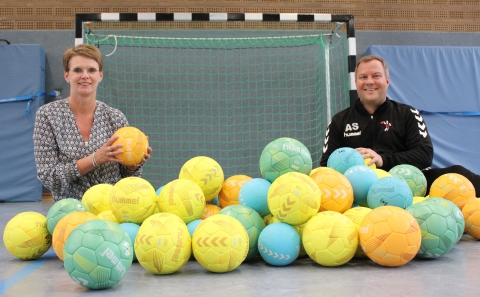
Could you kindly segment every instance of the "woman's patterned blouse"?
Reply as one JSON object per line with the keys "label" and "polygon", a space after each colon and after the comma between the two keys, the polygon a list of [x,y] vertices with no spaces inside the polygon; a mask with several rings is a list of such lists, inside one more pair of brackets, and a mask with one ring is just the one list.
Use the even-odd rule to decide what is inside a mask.
{"label": "woman's patterned blouse", "polygon": [[90,155],[104,145],[119,128],[129,125],[124,114],[119,110],[111,107],[100,101],[96,101],[97,105],[94,114],[94,121],[90,133],[89,142],[85,142],[75,122],[75,116],[69,106],[67,99],[62,99],[42,106],[37,112],[33,135],[34,147],[34,152],[38,178],[51,192],[55,201],[65,198],[75,198],[81,200],[84,192],[94,185],[104,183],[113,185],[122,178],[130,176],[141,176],[142,172],[141,167],[136,171],[129,171],[126,166],[113,162],[109,162],[98,166],[86,174],[82,176],[77,168],[76,161]]}

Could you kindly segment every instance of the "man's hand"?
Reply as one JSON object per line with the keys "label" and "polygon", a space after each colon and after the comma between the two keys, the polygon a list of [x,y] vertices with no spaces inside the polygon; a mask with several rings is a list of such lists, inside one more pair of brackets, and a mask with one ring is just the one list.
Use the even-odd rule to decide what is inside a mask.
{"label": "man's hand", "polygon": [[369,166],[375,163],[375,165],[379,168],[381,168],[383,165],[383,161],[382,157],[373,150],[372,149],[359,147],[360,148],[356,148],[357,151],[361,153],[364,159],[369,158],[371,158],[371,160],[368,164],[368,166]]}

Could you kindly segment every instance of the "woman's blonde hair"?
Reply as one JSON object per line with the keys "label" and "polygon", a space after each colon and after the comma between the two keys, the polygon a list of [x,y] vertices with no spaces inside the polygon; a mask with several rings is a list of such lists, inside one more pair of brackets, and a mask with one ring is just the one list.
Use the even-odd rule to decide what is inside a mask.
{"label": "woman's blonde hair", "polygon": [[101,53],[98,48],[92,45],[88,44],[81,44],[76,46],[75,46],[66,50],[63,55],[63,63],[64,71],[67,72],[69,71],[69,63],[71,59],[75,56],[82,56],[90,58],[94,60],[98,63],[99,67],[99,71],[103,71],[103,61]]}

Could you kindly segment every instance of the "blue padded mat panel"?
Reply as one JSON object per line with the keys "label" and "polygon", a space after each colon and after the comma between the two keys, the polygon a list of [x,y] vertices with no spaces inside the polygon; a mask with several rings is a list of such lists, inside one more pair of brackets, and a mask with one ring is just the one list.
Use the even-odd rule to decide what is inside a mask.
{"label": "blue padded mat panel", "polygon": [[[391,99],[414,106],[420,110],[434,112],[475,112],[480,111],[480,47],[424,46],[380,46],[376,45],[370,47],[365,51],[364,55],[372,54],[380,56],[386,60],[389,66],[391,79],[388,95]],[[433,167],[444,167],[456,164],[462,165],[475,172],[480,174],[480,156],[477,151],[480,146],[480,132],[478,128],[480,121],[480,116],[463,116],[439,114],[423,115],[431,136],[435,151]]]}
{"label": "blue padded mat panel", "polygon": [[[27,118],[25,113],[29,101],[0,102],[0,202],[9,202],[40,201],[42,196],[42,183],[37,179],[36,168],[34,158],[32,137],[36,111],[44,102],[44,96],[40,96],[30,102]],[[45,92],[45,67],[46,57],[45,52],[41,45],[11,45],[0,45],[0,93],[0,100],[20,97]]]}

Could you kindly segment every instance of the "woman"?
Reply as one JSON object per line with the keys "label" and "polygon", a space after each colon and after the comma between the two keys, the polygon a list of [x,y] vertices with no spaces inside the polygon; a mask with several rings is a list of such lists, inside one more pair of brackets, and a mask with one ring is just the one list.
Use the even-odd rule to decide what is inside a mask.
{"label": "woman", "polygon": [[96,100],[97,88],[103,77],[103,63],[101,53],[96,47],[86,44],[81,44],[67,50],[63,56],[64,78],[70,85],[70,97],[66,99],[55,101],[41,107],[37,112],[33,136],[35,157],[38,179],[51,191],[55,201],[65,198],[75,198],[81,200],[84,192],[94,185],[102,183],[114,184],[120,179],[130,176],[141,176],[142,172],[141,166],[150,158],[151,148],[149,147],[141,163],[131,166],[121,165],[122,161],[114,156],[123,152],[120,144],[112,145],[118,137],[112,137],[115,131],[124,126],[128,126],[128,122],[124,114],[120,111]]}

